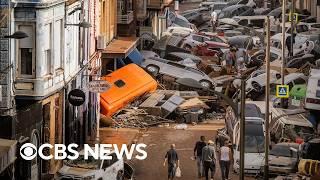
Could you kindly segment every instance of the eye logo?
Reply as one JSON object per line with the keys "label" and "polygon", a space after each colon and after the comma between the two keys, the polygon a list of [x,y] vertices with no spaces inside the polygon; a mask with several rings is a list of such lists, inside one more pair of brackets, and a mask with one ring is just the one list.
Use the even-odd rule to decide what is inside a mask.
{"label": "eye logo", "polygon": [[37,149],[34,144],[30,143],[25,143],[27,144],[22,145],[20,149],[20,155],[23,159],[27,160],[31,160],[35,158],[37,154]]}

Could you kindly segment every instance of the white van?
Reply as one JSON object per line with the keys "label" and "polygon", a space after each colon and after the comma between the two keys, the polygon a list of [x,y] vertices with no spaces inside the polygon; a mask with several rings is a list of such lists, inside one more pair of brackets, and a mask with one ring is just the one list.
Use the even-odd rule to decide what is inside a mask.
{"label": "white van", "polygon": [[320,110],[320,70],[318,69],[311,69],[310,75],[307,86],[307,89],[305,101],[305,108],[307,109],[316,110]]}
{"label": "white van", "polygon": [[92,156],[89,155],[89,156],[88,160],[84,159],[84,151],[80,151],[78,159],[74,160],[68,160],[68,161],[64,163],[63,167],[58,171],[58,175],[57,179],[61,180],[66,179],[79,179],[102,180],[111,180],[122,179],[121,177],[125,177],[124,163],[123,159],[118,159],[113,149],[109,155],[110,156],[112,156],[112,160],[102,160],[96,159]]}
{"label": "white van", "polygon": [[[249,174],[257,174],[260,172],[261,168],[264,164],[264,148],[265,138],[264,121],[263,116],[258,106],[252,103],[246,103],[245,118],[245,163],[244,161],[245,166],[244,171]],[[231,107],[228,107],[226,114],[226,124],[228,133],[232,140],[234,151],[233,157],[234,159],[233,168],[235,172],[239,173],[240,163],[240,121],[236,119],[237,115],[233,112]],[[230,124],[233,128],[232,132],[230,132]]]}

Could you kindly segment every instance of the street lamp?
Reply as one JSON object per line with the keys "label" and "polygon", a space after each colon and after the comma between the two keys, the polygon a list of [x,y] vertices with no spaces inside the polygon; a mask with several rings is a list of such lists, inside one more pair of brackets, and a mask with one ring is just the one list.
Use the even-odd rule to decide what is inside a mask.
{"label": "street lamp", "polygon": [[82,22],[81,22],[77,24],[65,24],[65,26],[76,26],[84,28],[89,28],[93,26],[89,23],[85,21],[84,21]]}
{"label": "street lamp", "polygon": [[2,38],[18,39],[22,39],[28,37],[29,37],[25,32],[21,31],[17,31],[15,32],[11,35],[7,35]]}

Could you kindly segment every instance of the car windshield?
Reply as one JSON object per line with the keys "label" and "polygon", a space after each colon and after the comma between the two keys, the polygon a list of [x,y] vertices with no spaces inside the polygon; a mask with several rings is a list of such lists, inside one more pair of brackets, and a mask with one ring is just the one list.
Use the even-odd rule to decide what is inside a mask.
{"label": "car windshield", "polygon": [[221,19],[222,18],[227,18],[231,16],[231,12],[229,11],[221,11],[218,17]]}
{"label": "car windshield", "polygon": [[81,155],[77,158],[79,159],[71,160],[67,161],[67,165],[72,167],[76,167],[88,169],[99,169],[101,164],[101,160],[98,160],[91,156],[89,156],[87,160],[86,158],[85,160],[84,155]]}
{"label": "car windshield", "polygon": [[297,153],[293,152],[290,150],[290,146],[286,145],[275,145],[271,151],[270,150],[270,155],[284,157],[292,157],[296,158],[297,157]]}
{"label": "car windshield", "polygon": [[320,28],[320,24],[314,24],[310,26],[313,28]]}
{"label": "car windshield", "polygon": [[258,123],[246,122],[245,129],[246,129],[245,134],[245,153],[263,153],[264,151],[264,139],[265,139],[262,126],[264,126],[260,123]]}
{"label": "car windshield", "polygon": [[175,24],[179,25],[177,26],[185,27],[189,28],[189,23],[186,21],[180,18],[175,18],[174,23]]}
{"label": "car windshield", "polygon": [[246,135],[245,138],[245,153],[263,153],[264,151],[264,136],[250,136]]}

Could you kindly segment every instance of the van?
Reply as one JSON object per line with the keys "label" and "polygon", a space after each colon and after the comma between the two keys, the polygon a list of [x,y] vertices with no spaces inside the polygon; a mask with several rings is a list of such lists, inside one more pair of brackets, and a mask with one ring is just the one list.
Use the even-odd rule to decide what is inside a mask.
{"label": "van", "polygon": [[307,85],[307,89],[305,103],[305,107],[306,109],[315,110],[319,110],[320,108],[320,70],[318,69],[311,69],[310,76]]}
{"label": "van", "polygon": [[302,109],[284,109],[271,107],[270,112],[271,110],[272,116],[270,124],[270,131],[271,141],[276,143],[283,142],[294,142],[298,141],[305,140],[305,141],[312,137],[315,132],[315,128],[314,130],[312,123],[307,120],[308,115],[306,111]]}
{"label": "van", "polygon": [[156,91],[157,86],[157,82],[146,72],[140,67],[135,64],[129,64],[115,71],[110,74],[103,77],[100,79],[107,81],[112,85],[110,89],[100,94],[101,113],[107,116],[111,116],[119,110],[124,107],[128,104],[144,94]]}
{"label": "van", "polygon": [[[264,121],[263,116],[258,106],[252,103],[246,103],[245,112],[245,163],[244,172],[250,174],[258,174],[261,168],[264,164],[264,148],[265,138]],[[228,107],[226,113],[226,123],[228,135],[231,137],[233,145],[233,152],[234,159],[233,168],[235,172],[239,173],[240,163],[240,122],[237,118],[237,116],[234,112],[231,107]]]}

